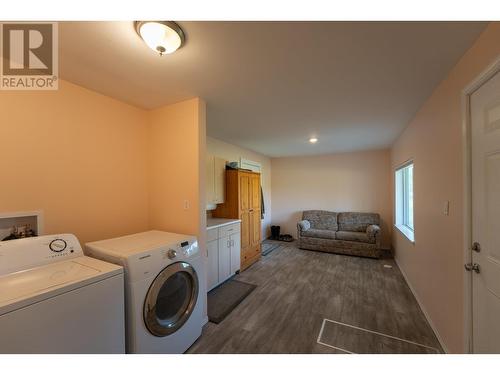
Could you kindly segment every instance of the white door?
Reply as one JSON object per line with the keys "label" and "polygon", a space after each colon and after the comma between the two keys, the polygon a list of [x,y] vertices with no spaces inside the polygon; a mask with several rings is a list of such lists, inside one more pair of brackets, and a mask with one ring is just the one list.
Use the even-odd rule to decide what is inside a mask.
{"label": "white door", "polygon": [[231,274],[235,274],[239,269],[240,271],[241,255],[241,246],[240,233],[236,233],[230,236],[231,248]]}
{"label": "white door", "polygon": [[223,282],[231,276],[231,269],[230,246],[230,241],[229,236],[219,238],[219,247],[218,245],[219,253],[219,283]]}
{"label": "white door", "polygon": [[207,265],[207,279],[208,291],[215,287],[218,283],[219,277],[219,267],[218,244],[218,239],[213,241],[207,242],[207,258],[208,256]]}
{"label": "white door", "polygon": [[473,352],[478,353],[500,353],[500,73],[498,73],[471,95],[472,169],[472,241],[479,243],[480,251],[472,251],[472,265],[476,268],[471,270],[472,276]]}

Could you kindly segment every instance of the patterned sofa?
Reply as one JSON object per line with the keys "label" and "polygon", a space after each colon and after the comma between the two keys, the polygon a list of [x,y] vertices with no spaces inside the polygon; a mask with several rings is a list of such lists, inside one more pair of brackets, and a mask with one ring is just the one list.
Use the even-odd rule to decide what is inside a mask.
{"label": "patterned sofa", "polygon": [[342,212],[340,213],[318,210],[303,211],[302,221],[297,224],[298,234],[298,246],[302,249],[313,250],[368,257],[376,258],[380,257],[380,219],[379,214],[373,213]]}

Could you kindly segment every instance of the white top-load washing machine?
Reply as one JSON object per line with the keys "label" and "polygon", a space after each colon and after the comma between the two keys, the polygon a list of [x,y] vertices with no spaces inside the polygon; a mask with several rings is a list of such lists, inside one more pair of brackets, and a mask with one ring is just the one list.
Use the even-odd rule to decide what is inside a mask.
{"label": "white top-load washing machine", "polygon": [[204,318],[204,304],[206,293],[206,284],[202,256],[199,250],[196,237],[159,231],[150,231],[86,244],[85,250],[88,255],[121,265],[125,268],[126,314],[126,350],[130,353],[183,353],[192,345],[201,334]]}
{"label": "white top-load washing machine", "polygon": [[124,280],[122,267],[85,256],[77,238],[71,234],[59,234],[0,242],[0,353],[125,353],[124,321]]}

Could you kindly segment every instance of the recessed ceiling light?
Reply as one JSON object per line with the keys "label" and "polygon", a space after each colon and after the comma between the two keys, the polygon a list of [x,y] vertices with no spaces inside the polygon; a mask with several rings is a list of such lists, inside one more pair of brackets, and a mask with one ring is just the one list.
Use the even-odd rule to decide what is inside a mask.
{"label": "recessed ceiling light", "polygon": [[313,137],[312,136],[309,140],[310,144],[311,142],[312,144],[317,143],[318,139],[319,138]]}
{"label": "recessed ceiling light", "polygon": [[172,21],[135,21],[135,27],[136,31],[139,35],[149,47],[160,55],[173,53],[183,45],[185,41],[185,36],[183,31],[178,24]]}

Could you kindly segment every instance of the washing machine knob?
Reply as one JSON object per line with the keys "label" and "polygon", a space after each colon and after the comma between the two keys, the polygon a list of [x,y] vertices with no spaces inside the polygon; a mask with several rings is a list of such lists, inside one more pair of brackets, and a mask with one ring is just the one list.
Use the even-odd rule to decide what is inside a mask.
{"label": "washing machine knob", "polygon": [[177,256],[177,252],[175,250],[171,249],[169,249],[167,253],[167,255],[169,259],[173,259]]}
{"label": "washing machine knob", "polygon": [[50,250],[57,253],[61,252],[66,249],[67,245],[66,241],[65,241],[62,239],[55,239],[51,241],[49,245]]}

